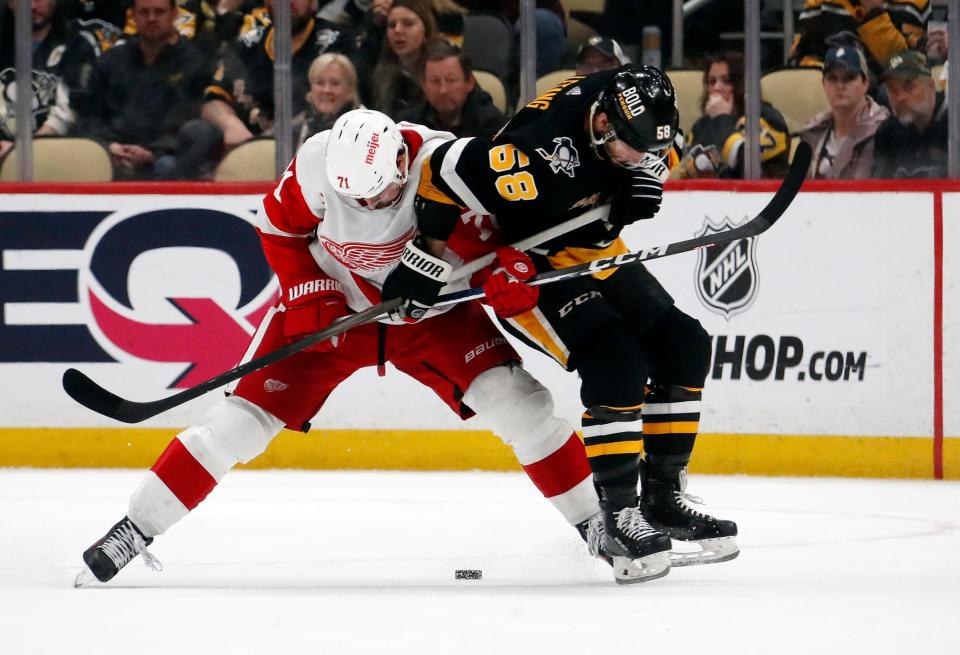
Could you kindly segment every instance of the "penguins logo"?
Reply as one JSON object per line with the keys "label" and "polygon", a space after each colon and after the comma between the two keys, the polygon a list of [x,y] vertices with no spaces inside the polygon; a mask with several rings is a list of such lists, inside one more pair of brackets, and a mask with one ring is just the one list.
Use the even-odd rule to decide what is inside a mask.
{"label": "penguins logo", "polygon": [[555,173],[562,172],[572,178],[575,174],[574,169],[580,165],[578,152],[574,146],[570,138],[565,136],[552,139],[556,145],[552,153],[547,153],[543,148],[536,148],[537,153],[550,163],[551,170]]}

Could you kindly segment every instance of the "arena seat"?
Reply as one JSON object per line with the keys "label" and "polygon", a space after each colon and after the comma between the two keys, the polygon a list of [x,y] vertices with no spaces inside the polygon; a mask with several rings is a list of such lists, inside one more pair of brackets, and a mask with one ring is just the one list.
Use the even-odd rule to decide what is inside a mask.
{"label": "arena seat", "polygon": [[258,138],[244,143],[227,153],[215,171],[214,181],[247,181],[270,180],[276,179],[275,168],[275,141],[271,138]]}
{"label": "arena seat", "polygon": [[508,20],[501,15],[478,13],[464,14],[464,35],[463,48],[470,56],[473,68],[491,72],[502,80],[506,80],[512,68],[513,42],[513,29]]}
{"label": "arena seat", "polygon": [[482,89],[491,95],[494,104],[501,112],[506,113],[508,104],[505,88],[501,80],[494,74],[490,72],[481,70],[474,70],[473,73],[477,83]]}
{"label": "arena seat", "polygon": [[[101,144],[91,139],[54,137],[52,138],[36,138],[33,142],[33,180],[39,182],[108,182],[113,180],[113,170],[109,154]],[[14,149],[6,157],[0,170],[0,182],[12,182],[18,180],[18,160]]]}
{"label": "arena seat", "polygon": [[678,103],[680,127],[686,135],[695,121],[701,116],[699,102],[703,87],[703,72],[699,70],[683,70],[679,69],[666,71],[676,91]]}
{"label": "arena seat", "polygon": [[570,12],[580,12],[596,14],[603,14],[604,8],[605,0],[564,0],[563,5],[566,10]]}
{"label": "arena seat", "polygon": [[945,86],[942,77],[945,65],[936,65],[931,68],[931,74],[934,81],[936,85],[937,91],[945,91]]}
{"label": "arena seat", "polygon": [[574,69],[561,69],[545,74],[536,80],[536,94],[538,97],[561,82],[576,74]]}
{"label": "arena seat", "polygon": [[822,88],[822,70],[818,68],[788,68],[769,73],[761,77],[761,88],[763,99],[771,104],[783,114],[790,132],[794,133],[805,127],[816,114],[830,109],[829,104]]}

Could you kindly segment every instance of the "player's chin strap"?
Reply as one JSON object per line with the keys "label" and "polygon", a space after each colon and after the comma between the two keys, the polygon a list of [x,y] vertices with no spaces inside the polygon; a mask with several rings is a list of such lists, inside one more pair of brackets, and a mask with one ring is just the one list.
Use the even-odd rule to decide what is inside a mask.
{"label": "player's chin strap", "polygon": [[[396,197],[390,204],[376,209],[383,209],[391,207],[399,202],[402,196],[402,192],[408,178],[410,166],[409,148],[404,140],[401,145],[404,165],[402,169],[398,167],[393,180],[385,186],[381,193],[392,184],[397,184],[399,187],[399,192]],[[375,209],[367,205],[366,200],[362,199],[355,199],[357,206],[370,211],[375,211]]]}
{"label": "player's chin strap", "polygon": [[600,101],[600,97],[590,106],[588,122],[589,140],[595,155],[602,160],[632,171],[647,171],[654,170],[664,163],[669,154],[669,146],[663,148],[657,153],[645,151],[643,159],[636,163],[621,161],[614,162],[610,156],[605,146],[609,142],[620,139],[615,129],[611,125],[605,133],[598,138],[594,129],[594,120]]}
{"label": "player's chin strap", "polygon": [[594,122],[596,114],[600,101],[600,96],[592,104],[589,111],[588,124],[588,128],[590,144],[596,156],[602,160],[610,162],[610,158],[606,151],[605,144],[617,138],[616,132],[611,128],[598,138],[594,129]]}

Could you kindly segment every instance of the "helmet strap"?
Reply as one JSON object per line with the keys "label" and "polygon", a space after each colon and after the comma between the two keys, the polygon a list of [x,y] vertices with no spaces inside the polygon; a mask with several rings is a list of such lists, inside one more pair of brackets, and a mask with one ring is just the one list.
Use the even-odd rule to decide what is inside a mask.
{"label": "helmet strap", "polygon": [[616,132],[611,128],[598,138],[594,128],[594,122],[599,104],[600,100],[598,99],[590,106],[588,121],[588,135],[592,149],[597,157],[603,160],[609,160],[610,158],[604,146],[607,143],[617,138]]}
{"label": "helmet strap", "polygon": [[398,166],[395,182],[399,185],[402,190],[408,178],[410,166],[411,164],[409,156],[409,149],[405,140],[400,141],[403,154],[404,166],[402,171]]}

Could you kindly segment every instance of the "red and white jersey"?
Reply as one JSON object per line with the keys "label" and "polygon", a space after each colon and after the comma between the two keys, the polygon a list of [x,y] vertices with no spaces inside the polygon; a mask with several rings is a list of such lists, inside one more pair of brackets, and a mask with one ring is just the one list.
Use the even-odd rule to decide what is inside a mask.
{"label": "red and white jersey", "polygon": [[[304,143],[272,193],[265,196],[257,223],[267,258],[285,290],[325,275],[339,282],[350,308],[357,312],[381,302],[380,290],[385,279],[397,264],[406,244],[417,232],[414,204],[423,162],[438,145],[454,138],[452,134],[408,123],[399,123],[399,127],[409,150],[410,161],[408,180],[398,201],[389,207],[375,210],[366,209],[352,199],[339,195],[327,179],[325,161],[328,131],[313,136]],[[464,261],[449,249],[443,257],[457,267]],[[466,289],[469,283],[465,280],[451,286],[450,290]],[[447,308],[438,308],[434,314]]]}

